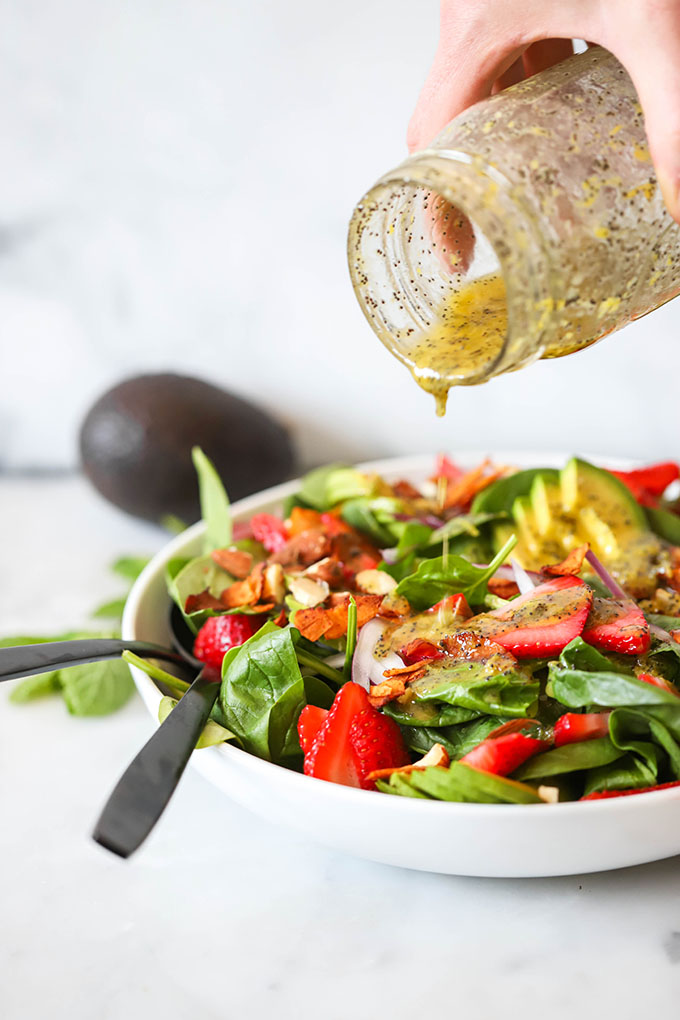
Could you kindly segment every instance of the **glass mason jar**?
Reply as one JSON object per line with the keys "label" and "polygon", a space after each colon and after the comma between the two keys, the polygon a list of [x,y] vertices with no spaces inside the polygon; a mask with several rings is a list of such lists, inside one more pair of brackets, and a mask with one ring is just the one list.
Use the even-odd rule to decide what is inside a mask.
{"label": "glass mason jar", "polygon": [[389,350],[409,367],[419,383],[436,396],[442,414],[450,385],[479,383],[540,358],[560,357],[587,346],[676,296],[680,288],[680,229],[666,211],[649,154],[641,108],[627,72],[608,51],[595,47],[468,109],[452,121],[424,151],[418,152],[381,178],[356,206],[349,228],[348,255],[354,291],[374,331]]}

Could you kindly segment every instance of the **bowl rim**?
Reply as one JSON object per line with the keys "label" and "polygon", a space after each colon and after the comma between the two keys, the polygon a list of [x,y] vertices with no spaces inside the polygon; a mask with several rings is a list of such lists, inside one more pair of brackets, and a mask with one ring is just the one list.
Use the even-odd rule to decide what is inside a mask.
{"label": "bowl rim", "polygon": [[[587,801],[535,804],[486,804],[434,801],[386,795],[377,791],[365,790],[325,782],[262,759],[232,744],[227,742],[192,753],[190,763],[209,778],[213,778],[215,766],[224,765],[226,760],[259,775],[298,785],[299,790],[311,790],[309,783],[324,784],[326,797],[364,807],[371,803],[385,805],[380,810],[422,818],[425,814],[447,812],[447,816],[504,819],[515,819],[528,813],[534,818],[537,807],[559,811],[561,817],[574,816],[581,817],[586,811],[591,819],[598,812],[610,813],[653,810],[664,801],[671,802],[680,799],[680,787],[648,792],[643,796],[625,796]],[[120,631],[124,639],[144,639],[138,628],[138,617],[148,595],[149,588],[172,558],[182,554],[204,534],[204,521],[198,521],[166,543],[152,558],[135,581],[126,600]],[[501,451],[489,452],[468,449],[455,452],[455,459],[465,464],[487,456],[500,463],[519,463],[520,468],[566,462],[573,454],[536,451]],[[233,522],[243,520],[266,505],[280,501],[298,490],[301,478],[296,478],[253,494],[232,504]],[[415,454],[356,463],[357,470],[395,474],[426,471],[434,462],[436,454]],[[163,696],[153,680],[137,667],[130,665],[133,680],[154,722],[158,726],[158,706]],[[583,453],[584,459],[620,470],[628,470],[638,465],[633,459]]]}

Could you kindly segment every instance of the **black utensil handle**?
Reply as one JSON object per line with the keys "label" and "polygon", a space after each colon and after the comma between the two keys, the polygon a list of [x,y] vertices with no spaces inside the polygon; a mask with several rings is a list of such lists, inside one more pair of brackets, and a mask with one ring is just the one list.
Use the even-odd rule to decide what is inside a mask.
{"label": "black utensil handle", "polygon": [[203,669],[186,693],[128,767],[114,789],[99,818],[93,833],[93,839],[108,850],[124,858],[129,857],[150,833],[169,801],[179,781],[212,708],[219,690],[218,678],[213,670]]}
{"label": "black utensil handle", "polygon": [[183,659],[179,654],[164,647],[145,642],[100,638],[88,638],[65,641],[45,642],[36,644],[6,647],[0,649],[0,681],[17,679],[61,668],[84,664],[94,661],[118,657],[124,650],[128,650],[142,657],[182,663]]}

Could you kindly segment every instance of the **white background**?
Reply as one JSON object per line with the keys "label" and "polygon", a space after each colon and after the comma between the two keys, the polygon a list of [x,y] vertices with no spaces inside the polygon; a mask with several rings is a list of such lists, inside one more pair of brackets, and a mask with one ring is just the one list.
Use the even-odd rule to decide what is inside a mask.
{"label": "white background", "polygon": [[293,426],[306,462],[464,446],[561,448],[648,457],[677,455],[679,301],[585,353],[498,379],[487,386],[454,392],[445,421],[434,418],[432,402],[376,341],[351,292],[344,251],[347,224],[353,205],[378,175],[404,157],[406,124],[437,42],[436,0],[349,0],[341,4],[239,0],[96,0],[0,0],[0,468],[66,467],[75,464],[77,425],[87,407],[107,386],[131,373],[168,368],[205,376],[259,401]]}

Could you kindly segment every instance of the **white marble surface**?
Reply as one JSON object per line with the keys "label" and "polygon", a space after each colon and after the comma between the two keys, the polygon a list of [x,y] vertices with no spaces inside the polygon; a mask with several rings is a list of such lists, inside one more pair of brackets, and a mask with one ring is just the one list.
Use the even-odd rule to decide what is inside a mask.
{"label": "white marble surface", "polygon": [[[680,875],[677,859],[615,873],[537,881],[475,880],[408,872],[350,859],[310,844],[239,809],[189,769],[159,828],[134,858],[122,863],[92,843],[88,835],[103,799],[124,766],[152,729],[138,698],[115,716],[97,720],[69,718],[58,699],[23,707],[10,705],[0,690],[0,1016],[5,1020],[190,1020],[216,1018],[359,1020],[450,1016],[566,1020],[676,1015],[680,984]],[[0,618],[3,633],[34,628],[47,632],[84,622],[88,608],[118,591],[105,566],[121,552],[154,552],[163,536],[107,507],[78,479],[0,482],[1,565]]]}
{"label": "white marble surface", "polygon": [[378,175],[402,159],[408,118],[436,44],[437,0],[346,0],[341,5],[308,0],[207,0],[192,4],[185,0],[61,0],[0,0],[0,379],[0,466],[73,464],[77,426],[87,405],[106,387],[129,373],[170,368],[204,375],[260,401],[292,425],[307,462],[345,456],[351,459],[465,445],[523,447],[607,449],[612,455],[676,455],[679,301],[587,352],[454,394],[446,420],[435,420],[431,401],[375,340],[352,295],[345,260],[345,230],[352,206]]}

